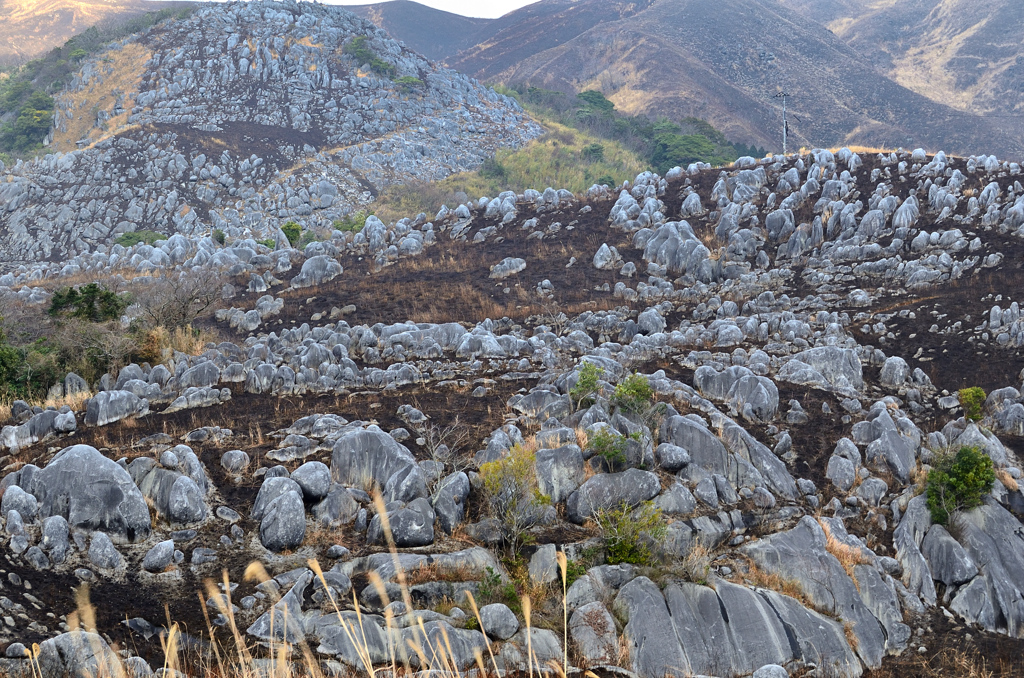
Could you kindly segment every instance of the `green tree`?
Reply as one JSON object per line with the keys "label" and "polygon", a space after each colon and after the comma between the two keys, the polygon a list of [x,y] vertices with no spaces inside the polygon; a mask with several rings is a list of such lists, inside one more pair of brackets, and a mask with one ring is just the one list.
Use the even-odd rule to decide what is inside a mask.
{"label": "green tree", "polygon": [[96,283],[90,283],[80,288],[70,287],[59,289],[53,294],[48,312],[52,316],[60,316],[95,322],[102,322],[118,319],[130,303],[130,296],[126,294],[118,294],[102,287]]}
{"label": "green tree", "polygon": [[292,220],[284,224],[281,228],[281,230],[289,242],[289,244],[293,247],[297,245],[300,239],[302,230],[300,225]]}
{"label": "green tree", "polygon": [[664,538],[667,531],[660,509],[656,508],[652,502],[645,502],[636,507],[623,503],[618,508],[601,510],[596,513],[595,520],[602,533],[607,553],[607,563],[611,565],[623,563],[644,566],[652,564],[653,558],[650,545]]}
{"label": "green tree", "polygon": [[986,397],[985,391],[979,387],[970,387],[959,390],[958,394],[960,402],[964,410],[965,418],[971,421],[980,421],[982,418],[982,410]]}
{"label": "green tree", "polygon": [[992,461],[980,448],[964,446],[954,455],[947,455],[940,457],[928,475],[926,488],[927,504],[933,521],[940,524],[947,524],[951,514],[979,506],[985,494],[990,491],[995,479],[995,474]]}
{"label": "green tree", "polygon": [[611,402],[626,411],[635,412],[644,411],[654,399],[654,391],[646,377],[638,373],[633,373],[625,378],[615,387]]}
{"label": "green tree", "polygon": [[592,398],[597,392],[599,388],[599,381],[604,372],[603,368],[589,361],[586,361],[581,364],[576,382],[569,392],[570,397],[576,410],[581,409],[586,402],[592,402]]}

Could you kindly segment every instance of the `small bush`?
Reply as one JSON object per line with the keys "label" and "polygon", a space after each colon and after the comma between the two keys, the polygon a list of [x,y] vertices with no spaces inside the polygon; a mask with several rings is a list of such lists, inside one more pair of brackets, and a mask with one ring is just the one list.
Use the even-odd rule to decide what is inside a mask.
{"label": "small bush", "polygon": [[521,444],[513,447],[505,457],[482,465],[479,471],[492,515],[500,522],[504,542],[516,553],[523,543],[525,532],[537,522],[541,507],[549,503],[549,498],[540,493],[535,470],[535,452]]}
{"label": "small bush", "polygon": [[626,463],[627,438],[602,428],[601,430],[590,436],[588,440],[589,448],[593,450],[595,454],[602,457],[611,465]]}
{"label": "small bush", "polygon": [[212,235],[213,240],[219,244],[222,245],[226,242],[226,235],[223,230],[218,228],[213,230]]}
{"label": "small bush", "polygon": [[490,157],[484,161],[479,171],[482,177],[493,180],[504,181],[507,179],[508,172],[505,166],[494,157]]}
{"label": "small bush", "polygon": [[340,220],[336,220],[333,225],[335,229],[344,232],[350,232],[357,233],[362,230],[368,217],[373,215],[372,211],[363,210],[347,216]]}
{"label": "small bush", "polygon": [[256,240],[257,243],[262,245],[270,249],[275,249],[276,243],[274,239],[267,238],[269,239]]}
{"label": "small bush", "polygon": [[616,387],[612,399],[612,403],[625,410],[632,412],[638,412],[643,410],[653,401],[654,393],[647,378],[635,372],[621,381]]}
{"label": "small bush", "polygon": [[951,514],[979,506],[985,494],[990,491],[995,479],[992,460],[977,447],[963,447],[954,455],[947,455],[940,457],[928,475],[926,488],[927,502],[933,522],[945,525],[949,520]]}
{"label": "small bush", "polygon": [[409,93],[422,87],[423,83],[420,79],[410,76],[403,76],[393,80],[395,82],[403,93]]}
{"label": "small bush", "polygon": [[599,379],[604,375],[604,369],[596,364],[589,362],[584,362],[580,367],[576,384],[570,389],[569,394],[576,410],[581,409],[585,403],[591,403],[599,387]]}
{"label": "small bush", "polygon": [[584,147],[581,152],[582,159],[587,162],[599,162],[604,160],[604,146],[599,143],[593,143]]}
{"label": "small bush", "polygon": [[980,421],[982,417],[982,410],[986,397],[985,391],[979,387],[971,387],[962,389],[958,393],[960,402],[964,410],[965,418],[970,421]]}
{"label": "small bush", "polygon": [[515,612],[519,613],[520,601],[516,586],[513,581],[503,582],[500,574],[488,565],[485,574],[478,587],[479,604],[484,605],[495,603],[503,603]]}
{"label": "small bush", "polygon": [[392,77],[395,73],[395,67],[389,63],[379,58],[368,46],[368,41],[366,36],[357,36],[344,46],[344,53],[354,57],[359,63],[369,65],[372,70],[381,75]]}
{"label": "small bush", "polygon": [[118,319],[132,301],[129,294],[118,294],[102,287],[96,283],[90,283],[80,288],[71,287],[59,289],[53,294],[48,312],[52,316],[62,316],[94,322],[102,322]]}
{"label": "small bush", "polygon": [[614,509],[600,510],[594,518],[603,534],[607,555],[607,564],[625,563],[644,566],[652,563],[653,559],[649,544],[664,539],[668,527],[663,523],[661,511],[651,502],[645,502],[636,507],[632,507],[625,503]]}
{"label": "small bush", "polygon": [[166,240],[168,236],[151,230],[142,230],[122,234],[114,242],[125,247],[130,247],[140,243],[151,245],[160,240]]}
{"label": "small bush", "polygon": [[300,239],[302,232],[301,226],[297,223],[293,221],[288,221],[281,228],[282,233],[283,233],[292,247],[296,246]]}

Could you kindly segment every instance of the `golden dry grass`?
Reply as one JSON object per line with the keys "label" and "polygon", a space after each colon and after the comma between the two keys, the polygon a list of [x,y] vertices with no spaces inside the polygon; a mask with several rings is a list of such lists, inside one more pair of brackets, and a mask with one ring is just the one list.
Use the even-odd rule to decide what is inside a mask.
{"label": "golden dry grass", "polygon": [[1019,490],[1019,484],[1017,480],[1011,476],[1007,470],[1003,468],[996,470],[996,475],[1000,482],[1011,492],[1015,492]]}
{"label": "golden dry grass", "polygon": [[866,554],[859,548],[848,545],[838,540],[832,533],[827,522],[818,520],[826,536],[826,550],[836,558],[856,585],[856,579],[854,576],[854,566],[861,564],[870,564],[870,560]]}
{"label": "golden dry grass", "polygon": [[[152,55],[152,51],[138,43],[131,43],[118,50],[107,52],[107,61],[101,63],[102,82],[93,79],[80,90],[62,95],[61,101],[72,105],[73,116],[70,120],[64,119],[63,124],[56,129],[51,147],[55,151],[72,151],[78,149],[77,142],[86,137],[93,143],[125,129],[129,112],[133,106],[139,83],[144,72],[146,62]],[[101,111],[113,112],[116,101],[114,90],[120,91],[125,96],[122,106],[125,112],[108,118],[103,130],[95,127],[97,113]]]}

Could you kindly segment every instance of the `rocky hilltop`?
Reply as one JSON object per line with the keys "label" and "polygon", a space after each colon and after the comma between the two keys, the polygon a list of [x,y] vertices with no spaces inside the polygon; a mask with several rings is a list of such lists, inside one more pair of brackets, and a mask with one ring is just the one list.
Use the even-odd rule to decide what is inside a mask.
{"label": "rocky hilltop", "polygon": [[[1024,452],[1024,327],[1018,294],[1024,251],[1024,189],[1020,165],[988,156],[954,157],[917,151],[862,155],[845,149],[739,161],[725,170],[696,165],[577,195],[553,188],[488,197],[386,225],[371,216],[360,232],[294,250],[281,242],[272,249],[231,232],[224,242],[181,235],[95,258],[69,280],[117,280],[141,299],[156,277],[220,272],[226,297],[195,322],[224,339],[104,375],[94,384],[69,374],[53,394],[88,396],[54,409],[15,402],[0,436],[3,448],[3,671],[50,676],[124,665],[136,676],[169,664],[192,676],[211,653],[266,669],[292,654],[340,675],[398,663],[452,673],[479,665],[508,672],[564,663],[609,675],[820,676],[924,676],[933,667],[1000,666],[1004,676],[1019,673],[1024,621],[1024,498],[1018,481]],[[137,94],[139,127],[186,125],[196,106],[210,107],[212,125],[231,126],[237,99],[168,106],[176,81]],[[991,474],[971,505],[950,504],[948,517],[927,504],[949,457],[962,450]],[[0,280],[23,305],[47,305],[56,270],[38,262]],[[277,111],[251,104],[265,119],[315,129],[310,104]],[[191,70],[178,71],[182,92],[207,63],[173,51]],[[102,157],[138,140],[127,133],[106,147],[62,158]],[[227,16],[287,12],[283,5],[228,6]],[[244,69],[264,73],[276,61],[250,46]],[[170,622],[179,622],[181,661],[165,655]],[[314,31],[316,16],[342,17],[315,6],[295,20]],[[82,582],[90,585],[95,609],[74,610]],[[148,40],[185,40],[171,29]],[[161,181],[157,165],[136,169]],[[36,664],[23,657],[39,641]],[[200,13],[197,30],[216,20]]]}
{"label": "rocky hilltop", "polygon": [[540,128],[526,117],[516,103],[466,77],[438,67],[393,40],[375,26],[342,9],[311,4],[256,2],[206,6],[182,20],[165,22],[117,44],[90,61],[57,101],[49,155],[0,170],[0,241],[6,266],[47,260],[64,265],[77,254],[98,253],[109,257],[111,241],[121,234],[143,229],[198,238],[219,228],[232,237],[279,238],[278,227],[289,221],[330,233],[336,220],[371,201],[381,187],[414,178],[431,180],[476,166],[502,146],[517,146],[540,134]]}

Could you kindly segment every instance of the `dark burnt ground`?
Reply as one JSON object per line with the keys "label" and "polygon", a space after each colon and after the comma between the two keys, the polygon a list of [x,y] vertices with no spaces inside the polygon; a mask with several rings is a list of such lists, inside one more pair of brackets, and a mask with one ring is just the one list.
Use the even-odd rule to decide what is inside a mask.
{"label": "dark burnt ground", "polygon": [[[258,544],[258,524],[247,517],[262,480],[251,475],[256,468],[278,464],[264,455],[280,445],[268,434],[312,413],[338,413],[347,419],[377,422],[385,431],[408,426],[395,415],[400,404],[411,404],[446,426],[457,415],[470,434],[462,452],[471,455],[483,447],[483,439],[503,423],[508,397],[534,382],[501,380],[488,383],[489,393],[484,398],[469,395],[475,386],[444,388],[405,387],[396,391],[355,393],[347,395],[281,397],[236,393],[230,401],[214,408],[182,411],[166,415],[157,412],[136,420],[124,420],[102,428],[82,428],[49,452],[30,448],[34,456],[22,455],[20,459],[42,466],[59,448],[78,443],[92,444],[110,458],[152,456],[155,452],[131,447],[139,440],[155,433],[169,433],[177,444],[187,432],[206,425],[230,428],[235,434],[219,443],[188,443],[205,465],[220,500],[210,500],[211,509],[227,504],[243,515],[239,525],[246,534],[241,544],[225,548],[219,541],[221,535],[230,534],[228,523],[212,517],[193,540],[174,542],[185,555],[185,561],[178,569],[182,578],[161,583],[138,575],[145,549],[120,548],[129,565],[124,581],[99,580],[90,590],[98,629],[121,647],[130,647],[157,667],[164,659],[156,638],[147,642],[120,622],[138,616],[155,625],[166,625],[168,618],[190,636],[209,638],[197,591],[206,599],[204,580],[222,581],[221,569],[227,569],[233,582],[241,584],[231,597],[235,602],[255,591],[254,582],[243,582],[241,576],[249,562],[261,559],[272,576],[305,564],[307,557],[318,557],[326,570],[333,564],[322,553],[331,544],[342,543],[357,556],[383,550],[378,546],[366,546],[363,535],[342,530],[313,529],[299,553],[270,556]],[[30,592],[58,617],[76,610],[75,590],[81,583],[70,570],[39,572],[26,565],[7,562],[0,566],[32,583]],[[57,621],[41,618],[17,588],[5,585],[4,594],[29,608],[29,616],[48,626],[50,634],[18,631],[21,642],[40,642],[53,633]],[[220,466],[220,456],[229,449],[243,449],[254,460],[239,483]],[[194,550],[200,547],[215,549],[219,561],[193,569],[189,564]],[[453,551],[474,545],[466,539],[439,538],[429,552]],[[331,465],[329,449],[286,464],[290,471],[305,461],[319,460]],[[415,442],[415,435],[404,443],[420,461],[428,456]],[[485,507],[470,502],[470,519],[478,521]],[[227,630],[216,629],[217,638],[228,647],[234,647]],[[158,519],[154,529],[168,535],[169,527]],[[243,631],[255,618],[240,616]],[[578,536],[565,534],[563,541],[576,541]],[[87,562],[75,566],[89,567]]]}
{"label": "dark burnt ground", "polygon": [[[981,386],[987,392],[1010,385],[1020,386],[1019,376],[1024,366],[1024,352],[1014,348],[998,346],[990,332],[989,342],[968,342],[966,333],[988,320],[989,311],[996,304],[1006,309],[1011,301],[1024,302],[1024,240],[986,232],[985,236],[1005,258],[998,267],[990,269],[975,268],[960,279],[910,298],[893,297],[883,298],[872,311],[877,314],[909,310],[915,314],[915,318],[897,316],[886,322],[888,329],[898,335],[894,344],[897,354],[905,358],[912,367],[920,367],[938,388],[952,391],[971,386]],[[859,341],[877,344],[877,334],[862,332],[858,323],[853,329]],[[958,321],[962,323],[961,332],[946,334],[928,331],[936,323],[941,331]],[[881,347],[889,354],[893,351],[893,344]],[[996,302],[993,295],[1002,295],[1003,301]]]}
{"label": "dark burnt ground", "polygon": [[[908,649],[900,657],[885,657],[882,668],[864,674],[869,678],[1015,678],[1024,675],[1024,640],[989,632],[964,624],[958,619],[950,620],[937,611],[921,619],[919,625],[926,630],[923,636],[914,636]],[[924,653],[917,652],[920,647],[927,648]]]}
{"label": "dark burnt ground", "polygon": [[[579,215],[579,206],[539,215],[540,229],[559,221],[562,229],[540,241],[526,239],[530,232],[510,224],[482,243],[470,242],[479,229],[497,224],[497,220],[485,220],[478,212],[467,242],[451,241],[448,232],[438,233],[436,245],[428,246],[422,255],[404,259],[376,271],[368,257],[342,257],[343,275],[320,287],[274,292],[286,300],[283,311],[263,331],[310,322],[310,315],[321,312],[326,318],[332,308],[354,304],[358,310],[344,318],[351,324],[414,322],[458,322],[474,324],[488,318],[496,320],[505,317],[521,323],[531,316],[563,312],[571,316],[587,310],[606,310],[627,304],[610,292],[595,291],[596,287],[623,281],[635,287],[636,280],[619,277],[618,270],[600,271],[592,265],[593,256],[604,242],[616,247],[625,260],[634,262],[645,281],[646,264],[625,233],[611,229],[606,220],[611,202]],[[509,256],[525,259],[526,269],[501,281],[489,278],[490,268]],[[548,279],[554,285],[553,299],[542,298],[537,292],[537,284]],[[250,308],[258,295],[248,295],[234,301],[235,306]],[[571,230],[565,229],[572,221],[578,221]],[[578,261],[566,268],[573,256]]]}

